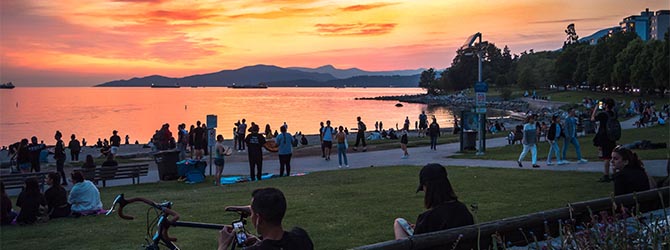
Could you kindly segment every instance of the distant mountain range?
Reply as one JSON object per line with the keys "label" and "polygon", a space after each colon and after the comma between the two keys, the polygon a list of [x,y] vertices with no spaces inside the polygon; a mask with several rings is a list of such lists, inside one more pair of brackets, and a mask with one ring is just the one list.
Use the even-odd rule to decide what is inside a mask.
{"label": "distant mountain range", "polygon": [[354,77],[359,76],[392,76],[396,75],[403,76],[416,75],[420,75],[425,69],[408,70],[386,71],[366,71],[356,68],[342,69],[338,69],[331,65],[325,65],[320,67],[312,69],[313,68],[295,67],[290,67],[287,69],[293,69],[302,71],[307,72],[322,73],[329,74],[337,78],[342,79]]}
{"label": "distant mountain range", "polygon": [[262,83],[271,87],[325,87],[346,86],[373,87],[417,87],[422,69],[412,70],[386,71],[375,72],[371,71],[364,71],[356,68],[346,69],[336,69],[331,65],[327,65],[316,68],[301,68],[297,67],[283,68],[271,65],[254,65],[232,70],[223,70],[218,72],[205,74],[188,76],[180,78],[174,78],[157,75],[112,81],[96,85],[98,87],[147,87],[152,85],[171,86],[177,84],[182,87],[195,86],[204,86],[209,87],[238,85],[255,85]]}

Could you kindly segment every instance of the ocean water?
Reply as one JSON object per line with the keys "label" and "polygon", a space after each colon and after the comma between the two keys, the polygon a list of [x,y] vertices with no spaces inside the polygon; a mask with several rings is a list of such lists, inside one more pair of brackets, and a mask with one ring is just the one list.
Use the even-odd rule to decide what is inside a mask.
{"label": "ocean water", "polygon": [[356,127],[356,117],[361,116],[369,130],[373,130],[375,121],[382,121],[385,128],[398,126],[402,127],[405,117],[409,115],[412,129],[422,109],[430,116],[435,115],[442,127],[451,127],[453,114],[448,108],[405,103],[403,107],[395,107],[396,101],[355,100],[354,98],[425,93],[421,88],[296,88],[234,89],[217,87],[199,88],[105,88],[83,87],[18,87],[11,90],[0,90],[0,145],[6,145],[35,135],[49,145],[55,144],[54,135],[56,130],[62,131],[66,144],[73,133],[80,141],[84,137],[90,145],[100,138],[109,138],[114,130],[118,130],[122,139],[129,134],[131,144],[135,142],[146,143],[162,124],[169,123],[171,131],[175,134],[177,125],[184,122],[188,126],[199,120],[205,123],[207,114],[217,115],[217,134],[221,134],[227,139],[232,138],[233,124],[244,117],[249,125],[253,121],[260,125],[262,131],[267,123],[275,131],[286,121],[290,133],[298,131],[309,134],[318,134],[319,121],[331,120],[332,126]]}

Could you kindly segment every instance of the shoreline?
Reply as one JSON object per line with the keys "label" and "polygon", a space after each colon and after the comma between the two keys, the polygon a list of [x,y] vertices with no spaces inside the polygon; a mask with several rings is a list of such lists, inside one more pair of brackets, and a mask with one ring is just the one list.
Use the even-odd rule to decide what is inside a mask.
{"label": "shoreline", "polygon": [[[464,93],[462,92],[457,94],[441,95],[420,94],[412,95],[383,96],[354,98],[357,100],[371,100],[394,101],[410,103],[416,103],[428,105],[446,106],[450,107],[459,108],[456,110],[467,110],[475,107],[475,99],[469,96],[470,93]],[[505,101],[498,97],[487,97],[487,108],[500,110],[520,112],[522,111],[526,111],[530,108],[530,104],[524,100],[513,100]]]}

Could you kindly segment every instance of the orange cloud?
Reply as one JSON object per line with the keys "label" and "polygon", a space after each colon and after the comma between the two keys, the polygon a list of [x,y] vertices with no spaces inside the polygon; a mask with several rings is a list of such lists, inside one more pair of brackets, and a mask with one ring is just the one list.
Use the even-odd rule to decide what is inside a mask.
{"label": "orange cloud", "polygon": [[140,3],[150,3],[154,4],[157,3],[161,3],[165,1],[166,0],[112,0],[112,2],[123,2]]}
{"label": "orange cloud", "polygon": [[343,11],[362,11],[367,10],[384,7],[397,4],[398,3],[374,3],[372,4],[358,5],[354,5],[342,8],[340,9]]}
{"label": "orange cloud", "polygon": [[216,15],[208,14],[207,15],[207,11],[197,10],[181,10],[177,11],[159,10],[151,11],[143,15],[148,18],[157,18],[175,20],[189,20],[189,21],[205,19],[216,17]]}
{"label": "orange cloud", "polygon": [[321,8],[291,8],[285,7],[275,11],[262,12],[254,13],[247,13],[227,16],[230,18],[235,19],[251,18],[260,19],[275,19],[296,16],[306,16],[311,15],[319,11]]}
{"label": "orange cloud", "polygon": [[370,23],[366,24],[360,23],[353,24],[316,24],[315,26],[319,35],[326,36],[353,36],[378,35],[390,33],[394,29],[397,24],[393,23]]}

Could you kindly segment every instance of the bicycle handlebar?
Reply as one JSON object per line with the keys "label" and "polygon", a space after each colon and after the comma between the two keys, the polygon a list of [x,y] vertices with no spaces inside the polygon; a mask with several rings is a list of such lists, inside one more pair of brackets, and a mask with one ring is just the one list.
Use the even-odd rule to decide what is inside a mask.
{"label": "bicycle handlebar", "polygon": [[234,212],[236,212],[243,218],[249,217],[251,215],[251,211],[250,206],[246,205],[248,206],[229,206],[225,207],[225,211]]}
{"label": "bicycle handlebar", "polygon": [[[125,199],[123,194],[119,194],[115,199],[112,205],[112,208],[107,212],[107,216],[111,214],[116,204],[119,204],[118,211],[119,216],[123,219],[129,220],[133,220],[135,217],[123,214],[123,208],[127,205],[131,203],[138,202],[142,202],[156,209],[161,210],[162,213],[166,214],[166,218],[168,223],[165,223],[163,227],[159,227],[160,232],[159,233],[162,239],[172,241],[177,241],[177,239],[168,235],[168,230],[170,226],[174,224],[179,220],[180,216],[177,212],[171,209],[172,203],[170,202],[159,204],[148,199],[140,197],[137,197],[129,199]],[[172,216],[172,219],[167,219],[167,216]]]}

